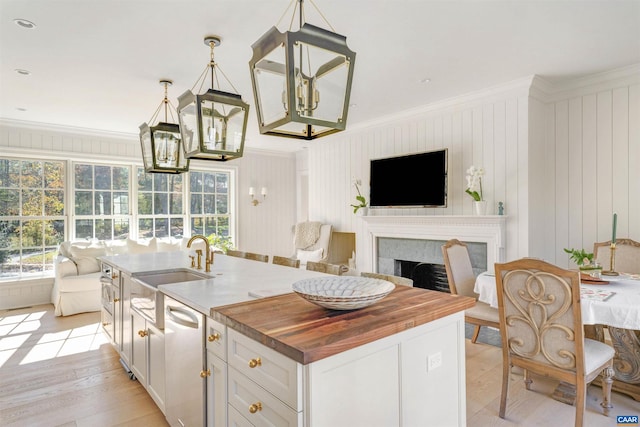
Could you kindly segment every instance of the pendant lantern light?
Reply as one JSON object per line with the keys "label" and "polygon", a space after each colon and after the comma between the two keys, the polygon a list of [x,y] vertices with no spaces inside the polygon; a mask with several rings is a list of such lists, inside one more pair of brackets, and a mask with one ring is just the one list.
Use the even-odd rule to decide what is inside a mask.
{"label": "pendant lantern light", "polygon": [[255,100],[260,133],[309,140],[345,130],[356,54],[346,46],[346,37],[324,29],[303,22],[303,0],[293,0],[299,13],[299,30],[294,32],[290,30],[282,33],[274,26],[252,45],[253,55],[249,63]]}
{"label": "pendant lantern light", "polygon": [[[189,171],[189,160],[184,156],[179,125],[168,122],[168,114],[170,105],[175,112],[175,107],[171,104],[167,96],[168,86],[172,85],[172,80],[161,80],[159,84],[164,85],[164,99],[158,107],[149,122],[151,125],[144,123],[140,126],[140,139],[145,172],[152,173],[166,173],[179,174]],[[164,105],[165,121],[152,126]]]}
{"label": "pendant lantern light", "polygon": [[[188,90],[179,97],[178,114],[186,158],[195,158],[207,160],[225,161],[242,157],[248,117],[249,105],[244,102],[240,95],[215,89],[215,85],[219,86],[217,71],[223,76],[235,91],[235,87],[231,83],[214,60],[214,47],[219,46],[222,41],[218,36],[207,36],[204,41],[210,48],[210,60],[201,76],[190,91]],[[211,75],[211,88],[200,95],[193,94],[196,86],[202,87],[209,71]]]}

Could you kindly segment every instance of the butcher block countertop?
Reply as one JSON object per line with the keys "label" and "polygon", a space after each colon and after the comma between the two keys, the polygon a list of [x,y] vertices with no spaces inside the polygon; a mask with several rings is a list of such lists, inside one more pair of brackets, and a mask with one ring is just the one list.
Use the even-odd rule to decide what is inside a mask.
{"label": "butcher block countertop", "polygon": [[211,308],[211,317],[302,364],[307,364],[441,318],[474,306],[475,302],[473,298],[405,286],[397,286],[395,290],[382,300],[372,305],[361,309],[349,311],[329,310],[310,303],[294,293],[290,293],[224,306]]}

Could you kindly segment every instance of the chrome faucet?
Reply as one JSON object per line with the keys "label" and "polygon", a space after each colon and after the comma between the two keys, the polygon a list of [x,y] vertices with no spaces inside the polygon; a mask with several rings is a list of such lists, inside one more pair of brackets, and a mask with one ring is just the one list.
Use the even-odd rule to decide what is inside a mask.
{"label": "chrome faucet", "polygon": [[[211,253],[209,241],[205,236],[201,235],[193,235],[189,240],[187,244],[187,248],[190,248],[194,240],[198,239],[202,239],[205,243],[206,247],[205,262],[205,271],[210,273],[210,267],[213,262],[213,254]],[[196,251],[198,257],[197,260],[197,269],[202,269],[201,260],[202,253],[201,249]]]}

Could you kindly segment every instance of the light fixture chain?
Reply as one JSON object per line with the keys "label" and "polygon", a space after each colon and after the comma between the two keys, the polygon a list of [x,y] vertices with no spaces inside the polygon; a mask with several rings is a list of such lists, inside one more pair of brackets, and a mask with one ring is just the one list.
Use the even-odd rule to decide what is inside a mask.
{"label": "light fixture chain", "polygon": [[166,82],[164,82],[164,98],[163,103],[164,101],[165,122],[168,122],[168,83]]}
{"label": "light fixture chain", "polygon": [[336,31],[324,15],[320,10],[313,0],[309,0],[319,14],[328,26],[331,28],[332,32],[334,32],[335,34]]}

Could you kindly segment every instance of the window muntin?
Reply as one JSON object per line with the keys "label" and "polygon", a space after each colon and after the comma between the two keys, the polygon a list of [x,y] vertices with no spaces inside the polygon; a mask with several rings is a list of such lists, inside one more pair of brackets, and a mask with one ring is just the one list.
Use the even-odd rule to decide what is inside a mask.
{"label": "window muntin", "polygon": [[65,239],[65,209],[64,205],[65,195],[65,161],[50,161],[0,158],[0,279],[16,279],[41,276],[45,273],[53,271],[53,259],[58,245]]}

